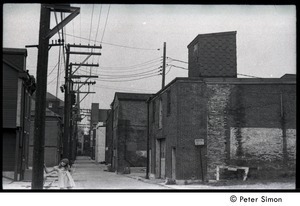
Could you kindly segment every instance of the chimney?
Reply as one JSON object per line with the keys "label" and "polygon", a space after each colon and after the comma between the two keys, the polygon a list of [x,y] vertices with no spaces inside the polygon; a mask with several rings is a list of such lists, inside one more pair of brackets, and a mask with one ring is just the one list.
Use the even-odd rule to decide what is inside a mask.
{"label": "chimney", "polygon": [[188,46],[188,77],[232,77],[237,78],[237,69],[236,46],[236,31],[230,31],[232,32],[227,32],[204,34],[199,34]]}

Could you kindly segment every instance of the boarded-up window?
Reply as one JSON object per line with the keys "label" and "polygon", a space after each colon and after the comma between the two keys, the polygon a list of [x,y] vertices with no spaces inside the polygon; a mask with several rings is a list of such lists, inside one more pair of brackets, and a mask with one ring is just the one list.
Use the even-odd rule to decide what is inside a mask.
{"label": "boarded-up window", "polygon": [[171,113],[171,92],[169,89],[167,92],[167,115],[169,116]]}
{"label": "boarded-up window", "polygon": [[162,127],[162,120],[163,116],[162,118],[163,112],[162,104],[162,100],[160,97],[159,102],[159,129],[163,128]]}
{"label": "boarded-up window", "polygon": [[152,122],[155,122],[156,106],[155,100],[154,102],[153,100],[152,109]]}

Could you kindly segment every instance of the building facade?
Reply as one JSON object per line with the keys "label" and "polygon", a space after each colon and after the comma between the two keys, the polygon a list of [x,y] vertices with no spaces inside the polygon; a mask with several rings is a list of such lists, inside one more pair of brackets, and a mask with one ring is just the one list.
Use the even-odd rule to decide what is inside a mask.
{"label": "building facade", "polygon": [[25,170],[28,166],[28,149],[30,125],[31,96],[35,90],[35,80],[33,76],[29,75],[28,71],[26,71],[26,64],[27,50],[25,49],[3,48],[3,76],[2,105],[2,129],[3,127],[2,136],[2,141],[3,145],[2,150],[2,175],[5,177],[11,178],[15,180],[22,180],[24,177]]}
{"label": "building facade", "polygon": [[150,173],[153,178],[167,178],[179,180],[207,180],[216,179],[216,166],[223,165],[230,165],[250,167],[250,176],[258,178],[266,176],[276,178],[282,175],[295,175],[296,143],[296,80],[283,78],[271,79],[208,78],[177,78],[154,96],[149,103],[150,125]]}
{"label": "building facade", "polygon": [[[45,137],[44,156],[44,160],[46,165],[50,167],[52,167],[58,164],[62,158],[63,128],[63,124],[62,117],[50,110],[50,109],[46,108],[45,123]],[[29,144],[29,166],[32,166],[33,154],[33,150],[34,132],[35,110],[35,101],[33,98],[32,102],[31,121],[30,139]]]}
{"label": "building facade", "polygon": [[[287,74],[280,78],[237,78],[236,49],[236,32],[220,32],[222,33],[202,34],[198,35],[188,46],[189,56],[188,68],[189,74],[188,78],[177,78],[156,94],[148,101],[149,107],[149,127],[150,177],[180,180],[197,180],[204,181],[216,179],[216,166],[240,166],[249,167],[249,178],[275,178],[295,175],[296,145],[296,75]],[[222,175],[227,177],[230,173],[222,171]]]}
{"label": "building facade", "polygon": [[106,133],[107,137],[107,147],[112,146],[112,148],[106,150],[112,152],[110,161],[112,165],[112,169],[121,174],[129,167],[146,167],[147,163],[147,105],[146,100],[152,95],[148,94],[128,93],[121,93],[117,92],[111,105],[111,111],[108,117],[107,127],[113,130]]}

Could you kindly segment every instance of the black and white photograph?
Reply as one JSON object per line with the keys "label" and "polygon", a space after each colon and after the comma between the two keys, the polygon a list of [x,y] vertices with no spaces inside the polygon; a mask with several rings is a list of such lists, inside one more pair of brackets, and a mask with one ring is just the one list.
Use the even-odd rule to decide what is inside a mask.
{"label": "black and white photograph", "polygon": [[[249,190],[296,191],[296,183],[296,5],[196,4],[140,4],[102,3],[97,3],[3,3],[2,96],[2,191],[60,191],[69,192],[90,190],[95,191],[203,191]],[[263,196],[255,200],[261,203],[267,202],[286,203],[281,196]],[[228,202],[247,201],[246,197],[232,196]]]}

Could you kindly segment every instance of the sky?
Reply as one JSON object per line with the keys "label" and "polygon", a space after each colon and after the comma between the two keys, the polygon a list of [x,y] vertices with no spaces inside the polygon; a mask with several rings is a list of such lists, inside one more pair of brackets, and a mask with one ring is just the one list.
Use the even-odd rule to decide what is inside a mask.
{"label": "sky", "polygon": [[[87,63],[99,64],[99,67],[83,67],[78,70],[77,75],[85,75],[90,74],[99,76],[99,78],[88,81],[97,81],[95,85],[81,87],[81,91],[89,91],[97,93],[85,96],[81,94],[81,108],[90,109],[92,103],[99,103],[100,109],[109,109],[114,97],[115,92],[155,93],[161,89],[162,83],[162,77],[159,70],[162,65],[163,45],[166,41],[167,66],[166,71],[166,85],[177,77],[188,77],[188,54],[187,45],[199,34],[233,31],[237,31],[237,73],[240,74],[266,78],[278,78],[287,73],[296,74],[296,7],[292,5],[186,5],[118,4],[71,4],[71,6],[80,8],[80,14],[73,19],[63,30],[65,42],[72,44],[91,44],[102,45],[101,56],[90,57]],[[40,4],[3,4],[3,47],[16,48],[23,48],[27,45],[37,45],[39,36]],[[65,95],[59,91],[59,87],[64,84],[64,59],[60,47],[53,47],[49,50],[47,91],[55,95],[57,90],[58,97],[63,100]],[[37,48],[27,48],[27,68],[30,74],[36,76],[37,64]],[[61,20],[61,15],[64,19],[69,13],[62,14],[51,12],[51,29]],[[84,60],[87,56],[81,55],[72,55],[69,62],[78,63]],[[62,31],[50,38],[50,43],[60,38]],[[239,74],[238,78],[246,78]],[[83,52],[88,50],[79,49]],[[57,88],[58,73],[59,81]]]}

